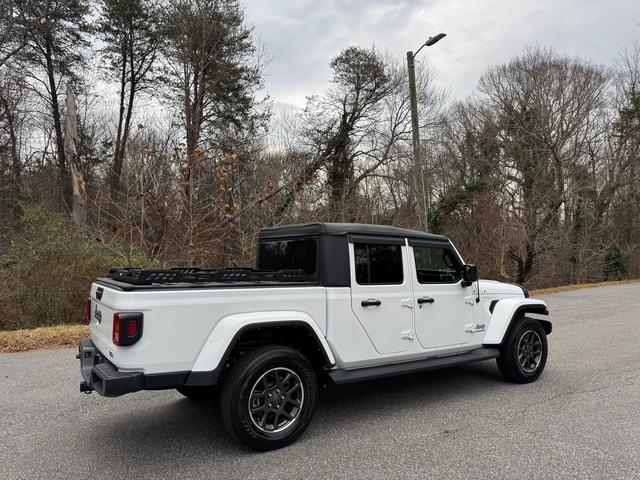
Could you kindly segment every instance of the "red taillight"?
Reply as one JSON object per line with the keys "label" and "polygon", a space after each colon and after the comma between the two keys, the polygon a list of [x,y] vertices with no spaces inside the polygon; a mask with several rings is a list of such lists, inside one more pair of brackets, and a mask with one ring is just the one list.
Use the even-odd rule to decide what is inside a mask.
{"label": "red taillight", "polygon": [[113,343],[117,346],[125,346],[132,345],[138,341],[141,338],[143,325],[143,314],[138,312],[121,312],[113,314],[112,339]]}
{"label": "red taillight", "polygon": [[91,316],[91,297],[90,297],[86,300],[85,305],[85,320],[88,324],[90,322]]}
{"label": "red taillight", "polygon": [[137,335],[137,321],[135,320],[128,320],[127,334],[129,337],[133,337]]}
{"label": "red taillight", "polygon": [[115,313],[113,316],[112,337],[112,340],[115,345],[119,346],[120,344],[120,335],[121,319],[119,314]]}

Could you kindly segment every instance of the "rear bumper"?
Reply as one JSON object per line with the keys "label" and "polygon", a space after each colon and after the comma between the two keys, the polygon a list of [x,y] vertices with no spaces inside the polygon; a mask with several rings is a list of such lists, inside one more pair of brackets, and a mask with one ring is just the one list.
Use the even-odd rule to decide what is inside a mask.
{"label": "rear bumper", "polygon": [[113,397],[142,390],[172,388],[185,384],[190,372],[179,372],[157,375],[146,375],[141,371],[120,371],[110,362],[104,356],[90,339],[82,339],[79,344],[79,352],[76,357],[80,360],[80,368],[83,379],[80,385],[80,391],[87,393],[95,391],[104,396]]}

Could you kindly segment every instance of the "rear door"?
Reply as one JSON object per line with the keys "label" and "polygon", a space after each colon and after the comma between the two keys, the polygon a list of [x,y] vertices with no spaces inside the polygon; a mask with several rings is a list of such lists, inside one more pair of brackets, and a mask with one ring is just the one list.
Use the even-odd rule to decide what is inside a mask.
{"label": "rear door", "polygon": [[351,288],[352,310],[379,353],[391,353],[407,351],[412,344],[413,336],[413,320],[411,286],[411,277],[408,261],[408,249],[403,238],[388,238],[351,236],[349,246],[351,277]]}
{"label": "rear door", "polygon": [[409,240],[411,269],[415,304],[415,325],[416,335],[423,348],[428,349],[442,347],[463,346],[471,341],[473,336],[470,330],[473,323],[474,307],[474,299],[470,288],[462,288],[462,264],[458,256],[448,242]]}

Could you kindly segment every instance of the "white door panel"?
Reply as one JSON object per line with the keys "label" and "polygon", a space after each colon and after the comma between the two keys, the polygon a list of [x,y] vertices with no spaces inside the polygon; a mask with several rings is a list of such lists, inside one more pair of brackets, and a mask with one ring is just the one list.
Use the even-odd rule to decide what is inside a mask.
{"label": "white door panel", "polygon": [[[473,337],[472,333],[466,331],[467,325],[473,322],[473,305],[465,302],[465,290],[458,283],[451,285],[415,285],[416,303],[415,317],[416,335],[421,345],[425,348],[443,347],[470,342]],[[418,300],[424,297],[434,299],[432,303],[418,304]]]}
{"label": "white door panel", "polygon": [[[460,279],[455,280],[455,275],[442,274],[441,283],[437,283],[437,278],[426,279],[420,278],[424,283],[420,283],[416,269],[414,247],[409,247],[409,254],[415,302],[415,325],[416,337],[424,349],[442,348],[469,343],[473,338],[473,334],[467,331],[473,322],[474,308],[474,302],[472,297],[471,288],[462,288]],[[432,276],[437,277],[436,272]]]}
{"label": "white door panel", "polygon": [[351,289],[352,310],[369,337],[377,352],[381,354],[403,352],[407,351],[412,345],[414,336],[413,327],[413,302],[411,290],[412,279],[408,265],[408,250],[406,246],[396,246],[400,249],[402,260],[403,275],[401,283],[395,284],[358,284],[355,263],[354,243],[349,243],[349,250],[352,282]]}

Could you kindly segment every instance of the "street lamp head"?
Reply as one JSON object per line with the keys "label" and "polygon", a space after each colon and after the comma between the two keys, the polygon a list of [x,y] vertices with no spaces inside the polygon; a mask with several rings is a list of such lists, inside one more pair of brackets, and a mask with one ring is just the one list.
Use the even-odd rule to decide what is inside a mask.
{"label": "street lamp head", "polygon": [[426,41],[425,45],[428,46],[432,46],[446,36],[446,34],[444,33],[440,33],[436,35],[432,37],[431,37]]}

